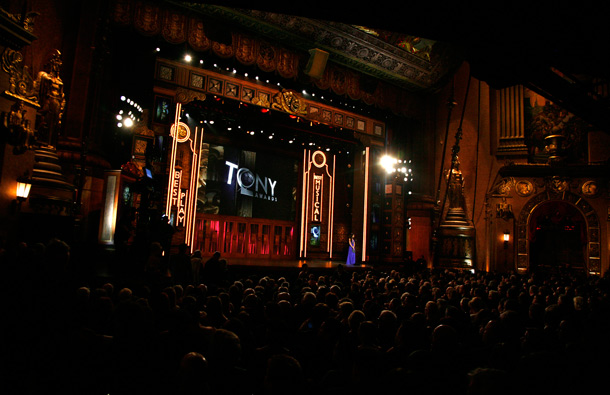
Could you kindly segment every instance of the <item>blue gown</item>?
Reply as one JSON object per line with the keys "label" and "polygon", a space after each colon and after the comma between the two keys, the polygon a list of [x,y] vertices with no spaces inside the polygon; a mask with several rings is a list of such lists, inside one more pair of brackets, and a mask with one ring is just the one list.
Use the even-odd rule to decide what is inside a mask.
{"label": "blue gown", "polygon": [[350,242],[348,253],[346,265],[355,265],[356,261],[355,251],[354,248],[353,249]]}

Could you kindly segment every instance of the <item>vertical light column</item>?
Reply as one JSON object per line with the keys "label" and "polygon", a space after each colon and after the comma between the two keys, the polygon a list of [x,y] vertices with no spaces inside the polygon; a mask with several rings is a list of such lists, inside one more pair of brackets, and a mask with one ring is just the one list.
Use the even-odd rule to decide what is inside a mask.
{"label": "vertical light column", "polygon": [[307,191],[308,181],[308,150],[304,149],[303,154],[302,182],[302,200],[301,221],[300,244],[300,251],[299,253],[301,258],[306,258],[306,234],[305,230],[307,221],[307,199],[308,195]]}
{"label": "vertical light column", "polygon": [[335,188],[335,175],[336,159],[336,155],[333,155],[333,161],[332,176],[330,185],[329,208],[329,256],[332,260],[333,249],[332,247],[333,245],[334,220],[334,210]]}
{"label": "vertical light column", "polygon": [[204,131],[203,128],[195,127],[195,135],[193,140],[191,140],[191,149],[193,153],[191,166],[189,190],[189,199],[187,209],[187,220],[185,240],[186,244],[189,245],[192,254],[194,247],[194,242],[196,211],[196,206],[198,195],[198,182],[200,170],[200,157]]}
{"label": "vertical light column", "polygon": [[177,148],[177,134],[180,117],[181,109],[181,103],[177,103],[176,106],[175,117],[175,121],[171,128],[170,135],[172,138],[172,144],[170,154],[170,166],[168,184],[168,192],[166,202],[166,206],[165,213],[169,219],[171,216],[171,203],[172,199],[171,192],[171,187],[174,176],[175,165],[175,161]]}
{"label": "vertical light column", "polygon": [[104,204],[102,208],[99,236],[99,242],[103,244],[114,244],[114,235],[116,228],[116,224],[118,208],[118,202],[120,187],[120,170],[118,171],[106,171],[105,174],[104,199]]}
{"label": "vertical light column", "polygon": [[364,182],[364,186],[363,223],[362,246],[362,261],[365,262],[366,260],[367,247],[368,225],[368,216],[369,212],[368,203],[369,175],[369,156],[370,154],[369,147],[365,147],[365,161],[364,168],[365,166]]}

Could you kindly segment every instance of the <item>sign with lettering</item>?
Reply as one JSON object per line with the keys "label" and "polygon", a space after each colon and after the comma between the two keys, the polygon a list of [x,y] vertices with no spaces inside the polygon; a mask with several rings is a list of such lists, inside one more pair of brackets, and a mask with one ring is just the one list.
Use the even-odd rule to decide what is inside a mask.
{"label": "sign with lettering", "polygon": [[180,187],[181,183],[182,171],[181,169],[175,169],[174,174],[171,185],[171,203],[172,207],[178,207],[180,198],[180,194],[181,190]]}
{"label": "sign with lettering", "polygon": [[177,215],[176,224],[178,226],[185,226],[186,222],[186,205],[188,193],[188,190],[184,189],[180,189],[179,195]]}
{"label": "sign with lettering", "polygon": [[320,222],[322,217],[322,205],[323,183],[323,175],[313,174],[313,188],[312,209],[311,222]]}
{"label": "sign with lettering", "polygon": [[256,174],[249,169],[244,167],[240,167],[236,164],[229,161],[225,162],[229,169],[227,179],[227,184],[232,185],[234,177],[238,185],[241,194],[273,202],[279,201],[275,195],[275,189],[277,182],[268,177],[262,177]]}

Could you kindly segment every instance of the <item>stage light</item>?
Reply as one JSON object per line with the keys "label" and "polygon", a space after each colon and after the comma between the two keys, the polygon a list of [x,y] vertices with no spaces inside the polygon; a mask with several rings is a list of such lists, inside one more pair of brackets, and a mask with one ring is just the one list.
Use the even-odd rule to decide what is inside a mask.
{"label": "stage light", "polygon": [[129,127],[133,126],[133,120],[130,118],[126,118],[124,122],[124,126],[129,128]]}
{"label": "stage light", "polygon": [[123,117],[121,116],[123,115],[118,114],[116,117],[117,120],[121,121]]}
{"label": "stage light", "polygon": [[191,55],[187,54],[186,54],[184,58],[185,61],[187,62],[191,62],[192,58]]}

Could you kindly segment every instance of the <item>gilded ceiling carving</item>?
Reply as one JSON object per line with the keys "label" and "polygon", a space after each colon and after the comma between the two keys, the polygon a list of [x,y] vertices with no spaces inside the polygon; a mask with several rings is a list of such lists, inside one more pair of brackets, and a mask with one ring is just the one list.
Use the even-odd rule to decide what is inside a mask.
{"label": "gilded ceiling carving", "polygon": [[[206,35],[205,21],[199,13],[189,13],[185,10],[164,8],[157,3],[149,4],[144,1],[116,0],[113,15],[114,22],[121,25],[131,25],[143,35],[161,35],[166,41],[176,44],[188,43],[194,49],[204,51],[209,50],[219,57],[227,59],[234,57],[241,63],[247,65],[256,64],[262,71],[277,72],[282,78],[295,79],[299,77],[299,65],[303,63],[304,54],[281,46],[282,39],[291,39],[291,48],[310,47],[311,43],[286,32],[254,19],[248,21],[260,29],[272,30],[273,42],[235,31],[231,31],[232,43],[222,43],[210,40]],[[361,100],[366,104],[399,114],[415,117],[421,116],[421,100],[410,91],[380,80],[371,86],[364,87],[363,74],[342,65],[329,63],[325,69],[323,78],[311,81],[320,89],[330,89],[336,94],[347,95],[354,100]],[[337,40],[341,35],[330,33],[312,21],[270,15],[270,22],[284,23],[287,28],[305,32],[304,36],[315,34],[319,40]],[[365,52],[372,62],[378,62],[400,69],[387,55],[381,55],[376,49]],[[358,44],[355,40],[345,48],[363,54],[364,42]],[[363,68],[359,70],[371,74],[380,70],[379,66],[370,63]],[[406,74],[433,74],[427,70],[406,70]],[[237,18],[236,14],[232,11],[226,18]],[[210,13],[225,9],[221,7],[214,7]],[[241,15],[241,25],[249,23]],[[359,60],[351,59],[354,64],[361,64]],[[208,6],[198,5],[209,11]]]}

